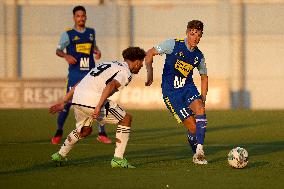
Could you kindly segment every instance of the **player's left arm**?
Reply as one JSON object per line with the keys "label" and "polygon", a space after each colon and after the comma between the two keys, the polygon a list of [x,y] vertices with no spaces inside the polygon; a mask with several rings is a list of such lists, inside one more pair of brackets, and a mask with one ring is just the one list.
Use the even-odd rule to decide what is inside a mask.
{"label": "player's left arm", "polygon": [[95,55],[95,59],[98,60],[101,58],[101,52],[96,44],[95,46],[94,44],[94,52],[93,52]]}
{"label": "player's left arm", "polygon": [[146,68],[147,72],[147,79],[145,83],[145,86],[150,86],[153,82],[153,65],[152,67],[153,61],[153,57],[159,54],[159,53],[154,47],[150,49],[149,49],[146,54],[145,61]]}
{"label": "player's left arm", "polygon": [[201,96],[204,103],[206,100],[206,98],[208,90],[208,82],[207,69],[205,61],[205,60],[204,56],[201,60],[201,61],[198,67],[199,73],[201,77]]}
{"label": "player's left arm", "polygon": [[103,105],[107,98],[111,96],[113,94],[119,89],[121,85],[117,80],[114,79],[110,81],[106,86],[103,91],[99,101],[92,115],[92,116],[94,119],[98,118],[98,117],[100,113],[100,111]]}
{"label": "player's left arm", "polygon": [[208,76],[204,74],[202,74],[201,77],[201,96],[204,103],[206,100],[206,98],[208,90]]}
{"label": "player's left arm", "polygon": [[101,58],[101,50],[100,52],[99,48],[96,43],[96,34],[94,30],[94,38],[93,43],[94,49],[93,47],[93,52],[95,55],[95,59],[98,60]]}

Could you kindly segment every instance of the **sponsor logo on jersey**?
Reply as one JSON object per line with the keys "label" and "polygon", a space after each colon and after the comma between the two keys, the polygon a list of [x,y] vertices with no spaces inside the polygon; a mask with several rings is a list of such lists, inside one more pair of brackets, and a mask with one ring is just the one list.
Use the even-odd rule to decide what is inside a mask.
{"label": "sponsor logo on jersey", "polygon": [[92,44],[90,43],[83,43],[81,44],[76,44],[76,52],[83,53],[89,55],[90,55],[91,47]]}
{"label": "sponsor logo on jersey", "polygon": [[175,76],[174,85],[174,87],[175,89],[184,87],[186,80],[186,78],[182,78],[182,77]]}
{"label": "sponsor logo on jersey", "polygon": [[178,52],[179,56],[184,58],[185,57],[183,53],[184,52],[179,52],[179,54]]}
{"label": "sponsor logo on jersey", "polygon": [[194,60],[194,65],[198,63],[198,57],[196,56]]}
{"label": "sponsor logo on jersey", "polygon": [[127,86],[128,86],[128,85],[131,81],[132,80],[132,76],[131,75],[128,79],[128,82],[124,85]]}
{"label": "sponsor logo on jersey", "polygon": [[90,34],[89,38],[92,42],[94,39],[94,38],[93,34]]}
{"label": "sponsor logo on jersey", "polygon": [[162,50],[163,49],[159,46],[156,46],[157,51],[160,53]]}
{"label": "sponsor logo on jersey", "polygon": [[81,39],[77,36],[75,36],[72,40],[72,41],[76,41]]}
{"label": "sponsor logo on jersey", "polygon": [[185,77],[187,77],[190,72],[193,68],[193,66],[188,63],[185,62],[180,60],[177,60],[175,64],[175,69],[176,69]]}
{"label": "sponsor logo on jersey", "polygon": [[89,58],[87,57],[82,57],[80,60],[80,70],[89,70]]}
{"label": "sponsor logo on jersey", "polygon": [[128,79],[128,83],[130,83],[132,79],[132,77],[131,75]]}

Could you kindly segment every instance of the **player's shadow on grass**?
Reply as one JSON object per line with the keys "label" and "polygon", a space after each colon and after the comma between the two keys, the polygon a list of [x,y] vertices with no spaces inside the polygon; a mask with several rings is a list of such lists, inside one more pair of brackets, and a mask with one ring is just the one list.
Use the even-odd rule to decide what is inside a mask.
{"label": "player's shadow on grass", "polygon": [[252,162],[249,161],[248,165],[247,165],[246,169],[249,169],[261,167],[265,166],[269,164],[269,162],[262,161]]}
{"label": "player's shadow on grass", "polygon": [[162,147],[151,147],[150,149],[142,150],[131,150],[127,153],[130,160],[135,161],[133,162],[137,161],[139,162],[134,164],[136,165],[134,166],[141,167],[144,165],[153,164],[153,166],[155,166],[159,167],[159,164],[167,163],[171,162],[175,162],[178,160],[185,160],[191,162],[192,160],[192,154],[189,148],[187,150],[185,146],[164,146]]}
{"label": "player's shadow on grass", "polygon": [[[149,149],[143,150],[137,150],[128,152],[129,157],[134,160],[136,159],[140,159],[140,163],[136,164],[138,166],[149,165],[147,164],[153,165],[157,164],[156,166],[162,163],[176,162],[178,160],[185,160],[191,163],[192,159],[192,153],[188,147],[182,146],[171,146],[155,147],[155,144],[153,144],[154,148],[153,147]],[[249,164],[248,168],[254,168],[266,166],[271,163],[268,161],[254,161],[254,159],[257,159],[257,156],[264,155],[272,154],[280,151],[284,151],[284,141],[275,141],[277,142],[272,142],[252,144],[250,143],[239,145],[244,147],[248,150],[249,154]],[[216,163],[227,162],[228,146],[207,146],[206,151],[207,159],[210,164]],[[213,155],[221,151],[223,153],[217,156]],[[216,156],[212,159],[209,157]],[[145,158],[145,153],[147,155]]]}
{"label": "player's shadow on grass", "polygon": [[227,130],[231,130],[244,128],[248,128],[262,126],[266,124],[269,124],[269,122],[256,122],[258,123],[243,124],[227,125],[214,125],[214,127],[210,127],[210,125],[208,126],[207,131],[208,132],[213,132]]}
{"label": "player's shadow on grass", "polygon": [[284,151],[284,141],[276,141],[272,142],[261,143],[257,143],[249,144],[251,143],[245,144],[242,145],[249,151],[249,155],[251,156],[255,156],[268,154],[277,152],[282,151]]}
{"label": "player's shadow on grass", "polygon": [[[284,141],[273,141],[275,142],[257,143],[248,143],[240,144],[238,145],[243,147],[248,151],[249,155],[249,164],[248,168],[252,168],[265,166],[270,163],[266,161],[254,161],[254,159],[258,156],[272,154],[277,152],[284,151]],[[209,157],[209,163],[215,163],[220,162],[226,160],[227,152],[228,154],[228,147],[226,146],[210,146],[206,147],[207,157]],[[220,151],[224,151],[225,153],[221,156],[223,157],[218,157],[210,160],[210,155],[212,155],[219,152]]]}
{"label": "player's shadow on grass", "polygon": [[169,137],[186,136],[186,130],[183,128],[177,128],[175,127],[171,128],[159,128],[141,129],[134,130],[131,137],[131,141],[145,141],[143,142],[151,141],[154,139],[160,139],[164,138],[166,140],[167,140],[166,138]]}
{"label": "player's shadow on grass", "polygon": [[[187,129],[183,126],[177,126],[173,125],[172,127],[168,127],[162,128],[161,127],[157,128],[138,129],[134,130],[132,134],[131,141],[137,141],[142,140],[144,141],[151,140],[159,138],[163,138],[175,136],[175,137],[180,136],[185,136],[186,138]],[[264,125],[268,123],[269,122],[257,122],[259,123],[247,124],[225,125],[212,127],[208,126],[207,131],[208,133],[213,132],[227,130],[233,130],[245,128],[256,127]]]}
{"label": "player's shadow on grass", "polygon": [[100,156],[94,156],[83,158],[70,159],[61,167],[57,167],[55,163],[50,161],[48,162],[33,165],[29,167],[12,170],[6,171],[0,171],[0,175],[19,174],[23,174],[37,172],[44,172],[55,169],[62,169],[74,167],[83,166],[89,167],[97,164],[101,164],[106,163],[104,164],[109,165],[112,155],[102,155]]}

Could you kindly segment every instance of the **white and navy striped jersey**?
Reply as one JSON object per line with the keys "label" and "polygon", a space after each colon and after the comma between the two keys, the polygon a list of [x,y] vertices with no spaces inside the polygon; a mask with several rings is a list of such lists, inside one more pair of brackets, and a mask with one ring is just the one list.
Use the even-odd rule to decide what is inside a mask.
{"label": "white and navy striped jersey", "polygon": [[131,81],[132,75],[126,62],[120,62],[114,61],[112,62],[103,62],[99,64],[88,73],[80,82],[76,87],[74,93],[72,101],[73,104],[84,105],[84,106],[95,107],[99,101],[102,93],[107,84],[113,79],[117,80],[121,85],[119,89],[120,90],[127,85]]}

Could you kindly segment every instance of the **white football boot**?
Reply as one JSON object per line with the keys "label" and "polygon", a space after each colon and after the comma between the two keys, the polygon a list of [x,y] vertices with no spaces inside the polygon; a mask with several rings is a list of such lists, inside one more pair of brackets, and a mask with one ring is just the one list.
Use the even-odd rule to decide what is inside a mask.
{"label": "white football boot", "polygon": [[199,144],[197,146],[196,152],[193,157],[193,163],[201,165],[205,165],[209,163],[205,160],[205,157],[203,149],[203,145]]}

